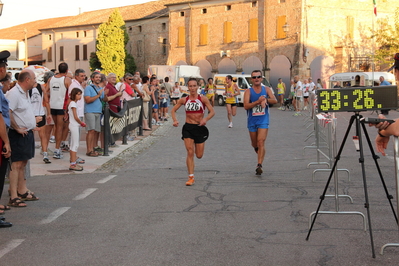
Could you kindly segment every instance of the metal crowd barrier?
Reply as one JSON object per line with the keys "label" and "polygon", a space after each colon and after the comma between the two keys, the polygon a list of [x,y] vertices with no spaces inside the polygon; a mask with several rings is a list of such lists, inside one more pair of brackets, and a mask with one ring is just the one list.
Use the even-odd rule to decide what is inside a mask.
{"label": "metal crowd barrier", "polygon": [[[333,166],[333,161],[337,153],[337,144],[336,137],[337,119],[334,117],[330,117],[326,115],[319,114],[314,118],[319,120],[319,125],[323,125],[326,129],[328,137],[328,149],[329,153],[328,155],[324,153],[318,148],[316,152],[321,154],[325,157],[329,159],[329,167]],[[344,171],[348,173],[348,179],[349,177],[349,170],[345,169],[339,169],[335,168],[333,173],[334,183],[334,195],[325,195],[325,197],[333,197],[335,200],[335,211],[319,211],[318,214],[331,214],[350,215],[354,214],[359,215],[363,218],[364,231],[366,231],[366,220],[365,216],[362,212],[354,211],[340,211],[339,206],[339,198],[349,198],[350,202],[353,203],[352,197],[348,195],[342,195],[338,193],[338,171]],[[329,172],[331,173],[332,169],[316,169],[313,173],[312,181],[314,181],[314,176],[315,172],[320,171]],[[311,212],[309,219],[309,229],[311,226],[312,218],[317,212]]]}

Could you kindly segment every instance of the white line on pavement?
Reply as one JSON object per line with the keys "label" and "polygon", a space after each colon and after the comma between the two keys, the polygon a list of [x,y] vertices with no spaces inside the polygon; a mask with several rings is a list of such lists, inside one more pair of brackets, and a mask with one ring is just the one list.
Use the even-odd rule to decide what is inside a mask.
{"label": "white line on pavement", "polygon": [[0,250],[0,258],[1,258],[6,254],[21,244],[25,239],[14,239],[10,241],[4,249]]}
{"label": "white line on pavement", "polygon": [[107,182],[117,176],[118,175],[109,175],[109,176],[98,181],[97,182],[97,183],[102,184]]}
{"label": "white line on pavement", "polygon": [[42,220],[39,224],[47,224],[53,222],[55,220],[64,213],[71,208],[69,207],[61,207],[51,213],[47,218]]}
{"label": "white line on pavement", "polygon": [[85,198],[98,189],[96,188],[88,188],[79,195],[78,195],[72,200],[81,200]]}

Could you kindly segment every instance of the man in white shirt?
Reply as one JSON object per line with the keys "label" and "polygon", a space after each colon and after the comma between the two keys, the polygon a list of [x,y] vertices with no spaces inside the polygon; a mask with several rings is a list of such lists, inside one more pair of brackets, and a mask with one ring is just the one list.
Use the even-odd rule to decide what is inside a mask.
{"label": "man in white shirt", "polygon": [[18,82],[13,89],[8,92],[6,96],[9,101],[11,128],[10,126],[9,135],[10,143],[12,151],[11,158],[12,164],[9,178],[10,182],[9,191],[10,189],[10,200],[8,204],[9,206],[18,207],[27,207],[23,200],[38,200],[34,193],[29,190],[26,185],[25,172],[25,167],[29,160],[34,157],[35,151],[35,146],[33,130],[39,121],[35,117],[29,95],[28,91],[36,86],[36,77],[32,70],[23,70],[18,77]]}

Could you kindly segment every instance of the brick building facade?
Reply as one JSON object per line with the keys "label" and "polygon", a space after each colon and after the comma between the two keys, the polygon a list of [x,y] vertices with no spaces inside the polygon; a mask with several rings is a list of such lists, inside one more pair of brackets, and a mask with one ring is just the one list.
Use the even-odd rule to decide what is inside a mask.
{"label": "brick building facade", "polygon": [[[281,76],[286,84],[293,75],[298,75],[304,78],[312,76],[314,80],[320,78],[326,81],[330,75],[337,72],[360,71],[368,68],[371,72],[371,58],[373,43],[370,38],[373,25],[377,28],[378,24],[373,12],[373,1],[363,0],[260,0],[256,1],[246,0],[237,1],[225,0],[203,0],[171,4],[167,5],[170,11],[169,21],[170,25],[170,51],[168,60],[172,64],[185,63],[200,66],[202,75],[206,78],[214,73],[248,73],[253,69],[261,69],[274,85]],[[398,5],[399,1],[378,1],[378,19],[388,21],[392,26],[394,10]],[[258,26],[254,30],[254,22]],[[184,41],[181,39],[184,31]]]}
{"label": "brick building facade", "polygon": [[[331,74],[341,72],[371,70],[373,43],[370,38],[372,26],[377,29],[381,20],[394,24],[394,11],[399,5],[399,0],[377,1],[378,17],[373,16],[373,0],[160,0],[143,4],[121,7],[119,9],[125,22],[130,39],[126,47],[128,52],[133,55],[138,69],[142,74],[146,73],[149,65],[166,65],[186,64],[200,66],[202,77],[207,78],[216,73],[249,73],[254,69],[261,69],[273,84],[277,84],[277,78],[282,77],[286,84],[293,75],[304,77],[322,78],[326,81]],[[89,55],[96,50],[95,44],[99,25],[107,20],[113,9],[105,9],[85,13],[71,17],[60,18],[40,27],[42,56],[41,62],[49,68],[55,68],[61,62],[67,62],[71,69],[82,68],[89,72]],[[377,65],[375,70],[384,70],[384,66]],[[6,29],[0,31],[4,37],[8,34]],[[17,31],[10,28],[10,34]],[[24,37],[20,33],[19,40]]]}

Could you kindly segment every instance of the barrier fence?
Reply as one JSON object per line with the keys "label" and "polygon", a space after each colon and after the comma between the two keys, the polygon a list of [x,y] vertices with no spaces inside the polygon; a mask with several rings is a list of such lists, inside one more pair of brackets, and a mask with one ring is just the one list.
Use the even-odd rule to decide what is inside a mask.
{"label": "barrier fence", "polygon": [[141,136],[143,135],[143,130],[142,126],[143,122],[143,118],[144,104],[148,104],[148,124],[151,129],[152,127],[152,107],[152,101],[148,102],[145,102],[140,98],[135,99],[123,102],[123,106],[118,113],[113,112],[109,107],[108,103],[105,103],[103,118],[104,132],[104,156],[109,156],[109,144],[114,142],[117,140],[122,138],[122,144],[127,145],[127,137],[130,131],[138,130],[138,135]]}

